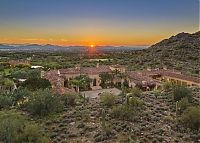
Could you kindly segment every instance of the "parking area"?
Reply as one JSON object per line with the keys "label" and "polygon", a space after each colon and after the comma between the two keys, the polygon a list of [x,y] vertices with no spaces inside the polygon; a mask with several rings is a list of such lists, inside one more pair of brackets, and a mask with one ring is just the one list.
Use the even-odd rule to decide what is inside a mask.
{"label": "parking area", "polygon": [[109,89],[102,89],[98,90],[88,91],[81,92],[82,95],[86,95],[84,96],[91,99],[99,98],[100,95],[105,92],[111,93],[115,95],[117,95],[121,94],[122,91],[116,88],[113,88]]}

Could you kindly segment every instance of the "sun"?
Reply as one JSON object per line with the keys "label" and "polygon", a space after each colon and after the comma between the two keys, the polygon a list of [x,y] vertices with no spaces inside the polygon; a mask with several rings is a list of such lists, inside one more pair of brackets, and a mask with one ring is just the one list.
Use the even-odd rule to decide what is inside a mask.
{"label": "sun", "polygon": [[96,47],[94,45],[90,45],[91,48]]}

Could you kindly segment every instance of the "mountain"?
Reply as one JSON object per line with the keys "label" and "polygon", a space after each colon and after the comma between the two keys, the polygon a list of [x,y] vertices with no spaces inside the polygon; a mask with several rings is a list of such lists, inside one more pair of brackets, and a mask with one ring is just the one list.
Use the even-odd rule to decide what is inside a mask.
{"label": "mountain", "polygon": [[[87,53],[89,50],[89,48],[85,46],[61,46],[46,44],[47,45],[29,44],[18,45],[16,44],[0,44],[0,51],[18,52],[59,52],[76,53]],[[118,46],[120,47],[112,46],[97,46],[95,50],[97,51],[95,52],[119,52],[130,51],[141,50],[147,48],[144,46],[128,47]]]}
{"label": "mountain", "polygon": [[160,42],[153,45],[147,49],[142,51],[141,56],[138,57],[142,63],[146,63],[144,64],[151,67],[162,67],[166,66],[169,68],[173,68],[179,70],[184,71],[191,74],[191,73],[195,75],[200,76],[200,71],[199,73],[200,65],[200,31],[192,34],[186,33],[180,33],[167,39],[163,40]]}
{"label": "mountain", "polygon": [[160,42],[150,47],[153,48],[164,48],[179,47],[183,47],[198,48],[200,47],[200,31],[193,34],[185,33],[184,32],[180,33],[175,36],[173,36],[168,39],[163,40]]}

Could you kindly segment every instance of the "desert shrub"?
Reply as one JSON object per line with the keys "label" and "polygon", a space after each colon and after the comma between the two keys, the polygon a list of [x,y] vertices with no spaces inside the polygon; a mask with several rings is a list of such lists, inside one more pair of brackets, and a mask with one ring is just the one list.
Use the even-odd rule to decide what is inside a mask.
{"label": "desert shrub", "polygon": [[183,98],[179,101],[177,105],[178,107],[179,112],[181,113],[189,107],[190,103],[189,103],[187,98],[185,98],[187,97]]}
{"label": "desert shrub", "polygon": [[12,106],[12,105],[13,101],[12,103],[12,98],[8,96],[2,95],[0,95],[0,109],[4,108],[8,108],[8,107]]}
{"label": "desert shrub", "polygon": [[139,96],[137,97],[141,96],[142,92],[139,88],[136,87],[130,90],[130,95],[133,96]]}
{"label": "desert shrub", "polygon": [[114,105],[116,100],[116,96],[111,93],[103,93],[100,97],[101,103],[106,106],[110,107]]}
{"label": "desert shrub", "polygon": [[48,90],[43,90],[45,91],[40,90],[36,92],[30,98],[25,107],[31,114],[41,116],[45,116],[53,113],[57,113],[62,111],[64,107],[63,102],[59,96],[52,93]]}
{"label": "desert shrub", "polygon": [[173,89],[174,87],[174,85],[173,84],[169,82],[165,82],[163,85],[163,89],[166,91],[169,91]]}
{"label": "desert shrub", "polygon": [[183,114],[180,118],[180,122],[185,126],[193,130],[199,130],[200,126],[200,108],[199,106],[197,107],[189,107]]}
{"label": "desert shrub", "polygon": [[11,111],[7,112],[0,112],[0,142],[9,143],[23,143],[27,142],[32,143],[47,143],[48,141],[41,129],[35,124],[33,123],[32,122],[30,126],[30,122],[26,121],[24,117],[21,115],[15,112]]}
{"label": "desert shrub", "polygon": [[45,137],[44,133],[42,131],[39,126],[38,126],[34,124],[28,124],[24,127],[23,132],[23,134],[21,135],[19,139],[20,139],[20,142],[36,143],[47,143],[49,142],[47,137]]}
{"label": "desert shrub", "polygon": [[128,105],[132,107],[133,108],[143,107],[141,106],[145,103],[143,101],[136,97],[131,97],[130,96]]}
{"label": "desert shrub", "polygon": [[183,98],[186,98],[184,97],[188,98],[189,103],[192,99],[192,92],[187,88],[183,86],[176,86],[173,90],[173,100],[175,101],[179,101]]}
{"label": "desert shrub", "polygon": [[157,99],[161,94],[161,92],[160,92],[156,90],[156,91],[153,92],[154,95]]}
{"label": "desert shrub", "polygon": [[70,93],[63,95],[62,100],[63,100],[65,105],[68,106],[74,106],[76,104],[76,100],[78,97],[79,96],[75,93]]}
{"label": "desert shrub", "polygon": [[124,105],[120,105],[115,107],[114,107],[111,112],[111,116],[114,118],[120,119],[123,120],[130,120],[130,121],[134,119],[134,117],[138,115],[138,112],[136,110],[132,110],[134,109],[129,107],[129,106]]}

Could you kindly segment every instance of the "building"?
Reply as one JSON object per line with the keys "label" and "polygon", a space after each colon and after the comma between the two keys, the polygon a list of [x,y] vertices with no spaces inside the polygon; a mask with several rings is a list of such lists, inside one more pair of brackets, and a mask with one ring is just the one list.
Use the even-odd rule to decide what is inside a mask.
{"label": "building", "polygon": [[43,78],[44,78],[48,79],[51,83],[53,89],[57,88],[58,89],[62,89],[63,93],[66,90],[62,88],[70,89],[69,91],[74,90],[72,91],[77,91],[77,90],[74,86],[73,90],[69,85],[69,81],[72,79],[81,75],[88,75],[91,80],[90,85],[91,89],[94,90],[101,89],[101,85],[100,87],[101,81],[100,74],[103,73],[113,73],[117,72],[124,75],[125,76],[119,77],[116,76],[113,80],[114,84],[118,83],[122,84],[126,80],[128,84],[129,87],[132,88],[137,87],[143,90],[150,90],[157,89],[162,86],[163,81],[164,82],[170,82],[176,84],[190,86],[196,86],[200,87],[200,78],[189,76],[177,71],[164,69],[160,70],[159,69],[155,70],[149,70],[151,69],[140,71],[126,71],[125,67],[124,67],[120,65],[111,65],[109,66],[96,64],[98,65],[95,67],[84,67],[76,66],[75,68],[71,68],[55,70],[51,70],[44,73],[43,74]]}
{"label": "building", "polygon": [[200,87],[200,78],[187,75],[182,73],[183,72],[172,70],[163,69],[159,70],[145,70],[140,73],[144,76],[147,76],[155,80],[158,80],[164,82],[170,82],[177,85],[183,85],[191,87],[189,86],[195,86]]}
{"label": "building", "polygon": [[[118,72],[123,73],[125,72],[125,68],[123,66],[117,65],[113,65],[109,66],[101,65],[101,67],[98,63],[96,67],[84,67],[76,66],[75,68],[71,68],[55,70],[51,70],[46,72],[41,75],[43,75],[42,77],[49,80],[52,85],[52,88],[62,88],[60,87],[70,88],[69,83],[70,80],[81,75],[87,75],[91,80],[90,86],[92,90],[94,90],[101,89],[100,82],[101,84],[100,74],[103,73],[112,73],[115,71],[120,71]],[[75,86],[73,90],[77,90]]]}

